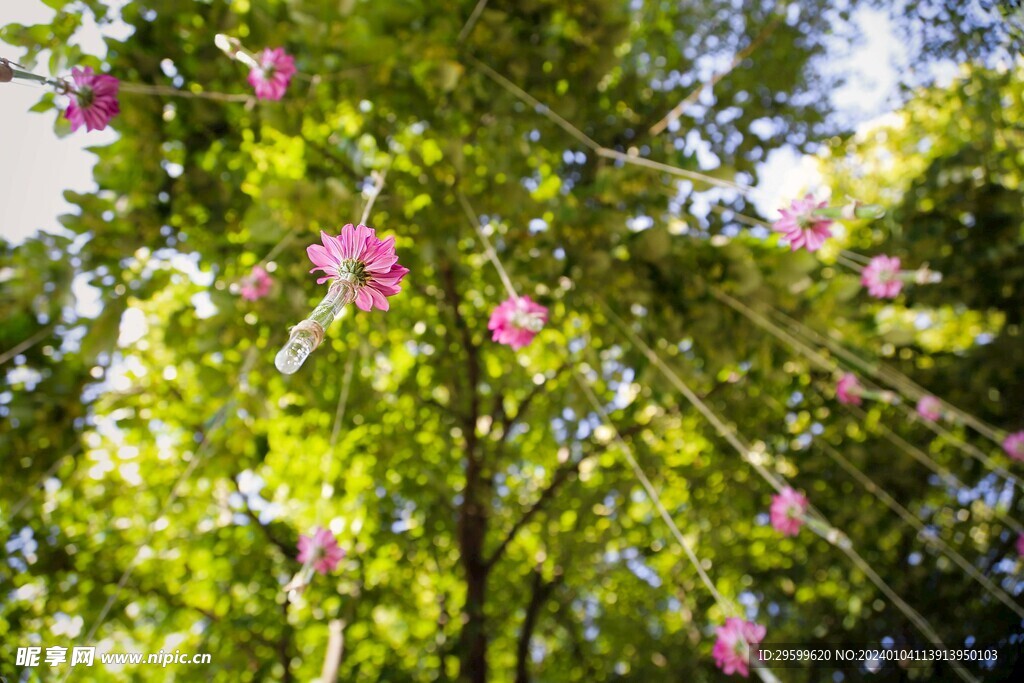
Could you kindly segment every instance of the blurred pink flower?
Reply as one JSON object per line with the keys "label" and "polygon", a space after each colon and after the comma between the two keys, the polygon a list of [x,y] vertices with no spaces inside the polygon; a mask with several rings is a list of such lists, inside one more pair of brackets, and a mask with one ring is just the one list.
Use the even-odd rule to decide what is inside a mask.
{"label": "blurred pink flower", "polygon": [[826,239],[832,236],[831,227],[833,220],[814,216],[814,210],[827,207],[827,202],[816,202],[812,194],[807,194],[804,199],[793,200],[788,209],[780,209],[781,216],[772,226],[773,230],[782,234],[785,239],[790,243],[791,250],[795,251],[800,248],[804,248],[811,252],[818,251]]}
{"label": "blurred pink flower", "polygon": [[755,623],[735,617],[728,617],[724,625],[716,629],[717,640],[713,648],[713,655],[716,664],[727,676],[736,673],[745,678],[749,676],[749,664],[748,659],[750,646],[758,643],[766,636],[766,628]]}
{"label": "blurred pink flower", "polygon": [[863,389],[856,376],[851,373],[845,373],[838,382],[836,388],[836,395],[839,402],[843,404],[861,405],[862,401],[860,394]]}
{"label": "blurred pink flower", "polygon": [[260,299],[268,294],[274,281],[265,269],[257,265],[252,270],[250,274],[241,280],[241,287],[240,292],[243,299],[250,301],[255,301]]}
{"label": "blurred pink flower", "polygon": [[1008,456],[1015,460],[1024,460],[1024,430],[1009,434],[1003,441],[1002,445]]}
{"label": "blurred pink flower", "polygon": [[880,255],[872,258],[867,266],[863,268],[861,280],[863,286],[867,288],[870,295],[876,298],[895,298],[903,288],[903,283],[899,278],[901,263],[900,258]]}
{"label": "blurred pink flower", "polygon": [[394,245],[394,236],[383,240],[377,238],[373,229],[363,225],[346,224],[336,238],[321,231],[322,245],[312,244],[307,249],[307,254],[315,267],[309,272],[322,271],[327,275],[318,278],[317,283],[321,284],[333,278],[343,279],[353,283],[356,292],[355,303],[361,310],[370,311],[375,307],[385,311],[390,310],[387,298],[401,292],[400,281],[410,271],[397,263],[398,259]]}
{"label": "blurred pink flower", "polygon": [[928,395],[921,398],[918,402],[916,408],[917,414],[926,420],[931,421],[939,420],[942,416],[942,406],[940,401],[936,397]]}
{"label": "blurred pink flower", "polygon": [[327,529],[317,527],[311,535],[300,535],[298,542],[298,561],[304,564],[310,561],[314,569],[322,575],[334,570],[347,554],[340,548],[333,534]]}
{"label": "blurred pink flower", "polygon": [[787,486],[781,493],[773,496],[770,508],[770,517],[772,526],[778,531],[788,536],[796,536],[803,524],[802,517],[809,505],[807,498],[802,494]]}
{"label": "blurred pink flower", "polygon": [[1019,534],[1016,543],[1016,549],[1019,556],[1024,556],[1024,534]]}
{"label": "blurred pink flower", "polygon": [[248,76],[249,83],[254,87],[257,98],[268,100],[280,100],[287,89],[292,77],[296,72],[295,62],[293,57],[285,52],[283,48],[266,49],[258,56],[259,68],[252,68]]}
{"label": "blurred pink flower", "polygon": [[517,350],[529,344],[542,328],[548,319],[548,309],[532,300],[526,296],[516,298],[511,297],[499,305],[492,313],[489,320],[488,329],[492,331],[492,340],[508,345]]}
{"label": "blurred pink flower", "polygon": [[80,68],[76,67],[72,71],[73,86],[69,88],[70,101],[65,112],[65,118],[70,121],[72,131],[77,131],[82,125],[86,126],[87,131],[102,130],[106,128],[112,118],[119,113],[118,91],[119,79],[105,74],[95,74],[91,67]]}

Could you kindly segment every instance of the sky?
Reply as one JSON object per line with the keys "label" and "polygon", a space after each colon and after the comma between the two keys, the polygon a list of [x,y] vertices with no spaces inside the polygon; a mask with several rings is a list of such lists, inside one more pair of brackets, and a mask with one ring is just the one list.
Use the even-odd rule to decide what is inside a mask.
{"label": "sky", "polygon": [[[96,157],[86,147],[106,145],[116,139],[116,131],[87,132],[83,129],[62,139],[52,132],[57,111],[40,114],[27,111],[37,102],[44,91],[38,86],[15,83],[0,84],[0,161],[0,235],[15,244],[38,231],[58,228],[58,216],[73,209],[62,197],[65,190],[88,192],[97,189],[91,175]],[[867,39],[863,43],[834,52],[827,68],[849,72],[848,84],[833,93],[833,102],[848,121],[865,122],[890,110],[895,103],[899,64],[906,60],[905,48],[894,36],[891,24],[881,11],[863,10],[855,17]],[[770,217],[777,208],[820,182],[814,160],[795,153],[790,147],[772,151],[764,165],[754,201],[761,213]],[[3,22],[29,25],[49,22],[55,13],[40,0],[0,0]],[[74,40],[88,53],[102,57],[106,51],[100,29],[90,17]],[[24,52],[0,41],[0,55],[16,61]],[[118,22],[103,30],[125,35],[131,30]]]}
{"label": "sky", "polygon": [[[17,243],[41,229],[56,229],[59,225],[57,217],[73,208],[63,197],[64,190],[87,192],[97,189],[91,177],[96,156],[87,151],[86,147],[106,145],[116,139],[116,133],[111,130],[86,134],[84,130],[63,139],[56,137],[53,127],[57,112],[53,111],[43,114],[28,112],[29,108],[37,103],[45,90],[38,86],[14,82],[0,85],[0,163],[0,236]],[[0,22],[30,25],[50,22],[55,13],[40,0],[1,0]],[[89,53],[101,56],[106,52],[99,29],[93,21],[88,20],[75,41]],[[24,51],[0,41],[0,55],[15,62],[23,56]]]}

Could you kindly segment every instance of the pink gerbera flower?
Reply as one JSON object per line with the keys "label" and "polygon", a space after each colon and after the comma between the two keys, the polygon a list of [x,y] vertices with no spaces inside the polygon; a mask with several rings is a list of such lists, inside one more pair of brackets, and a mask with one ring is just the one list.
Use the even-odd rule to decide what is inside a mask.
{"label": "pink gerbera flower", "polygon": [[394,245],[394,236],[383,240],[377,238],[373,229],[363,225],[346,224],[336,238],[321,231],[322,245],[312,244],[307,249],[307,254],[315,267],[309,272],[322,271],[327,275],[318,278],[317,283],[321,284],[333,278],[343,279],[353,284],[356,292],[354,302],[361,310],[368,311],[375,307],[385,311],[390,310],[387,298],[401,292],[400,281],[410,271],[397,263],[398,259]]}
{"label": "pink gerbera flower", "polygon": [[770,517],[772,526],[778,531],[788,536],[796,536],[803,524],[803,516],[809,505],[807,498],[802,494],[787,486],[781,493],[773,496],[770,508]]}
{"label": "pink gerbera flower", "polygon": [[735,617],[728,617],[724,625],[716,629],[717,640],[713,648],[713,655],[716,664],[727,676],[736,673],[745,678],[749,676],[749,665],[748,661],[750,646],[758,643],[766,636],[766,627]]}
{"label": "pink gerbera flower", "polygon": [[872,258],[867,266],[863,267],[861,281],[863,286],[867,288],[870,295],[876,298],[894,298],[899,294],[904,284],[899,277],[901,262],[899,258],[881,255]]}
{"label": "pink gerbera flower", "polygon": [[273,283],[273,279],[265,269],[257,265],[252,270],[249,276],[242,279],[240,291],[242,298],[249,301],[255,301],[260,299],[268,294]]}
{"label": "pink gerbera flower", "polygon": [[826,207],[828,202],[816,202],[811,194],[807,194],[804,199],[793,200],[789,209],[780,209],[781,216],[772,226],[773,230],[782,234],[790,244],[791,250],[795,251],[800,248],[804,248],[811,252],[818,251],[826,239],[832,236],[831,227],[833,220],[816,216],[813,211]]}
{"label": "pink gerbera flower", "polygon": [[511,297],[499,305],[492,313],[487,328],[492,331],[492,340],[508,345],[517,350],[529,344],[542,328],[548,319],[548,309],[532,300],[526,296],[516,298]]}
{"label": "pink gerbera flower", "polygon": [[333,534],[327,529],[317,527],[311,535],[300,535],[298,543],[298,561],[304,564],[311,563],[314,569],[322,575],[334,570],[347,554],[340,548]]}
{"label": "pink gerbera flower", "polygon": [[846,373],[839,380],[836,387],[836,396],[840,403],[844,404],[861,405],[862,402],[861,395],[863,388],[856,376],[851,373]]}
{"label": "pink gerbera flower", "polygon": [[91,67],[80,68],[76,67],[72,71],[73,85],[68,86],[70,101],[65,112],[65,118],[70,122],[72,131],[77,131],[82,125],[86,126],[87,131],[104,130],[112,118],[119,113],[118,91],[119,79],[105,74],[95,74]]}
{"label": "pink gerbera flower", "polygon": [[918,402],[916,407],[916,411],[919,416],[928,421],[934,421],[939,420],[942,416],[942,404],[936,397],[928,395],[921,398]]}
{"label": "pink gerbera flower", "polygon": [[296,72],[295,61],[293,57],[285,52],[283,48],[266,48],[258,57],[259,66],[252,68],[248,76],[249,83],[254,87],[257,98],[269,100],[280,100],[287,89],[292,77]]}
{"label": "pink gerbera flower", "polygon": [[1010,434],[1004,439],[1002,445],[1008,456],[1015,460],[1024,460],[1024,431],[1019,431]]}

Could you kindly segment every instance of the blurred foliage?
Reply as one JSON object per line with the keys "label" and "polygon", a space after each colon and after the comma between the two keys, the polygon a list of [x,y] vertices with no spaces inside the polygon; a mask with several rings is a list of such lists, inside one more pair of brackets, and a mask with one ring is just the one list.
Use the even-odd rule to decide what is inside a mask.
{"label": "blurred foliage", "polygon": [[[583,367],[721,590],[768,627],[773,642],[922,643],[921,636],[843,556],[809,532],[783,539],[766,524],[770,492],[608,320],[601,303],[635,320],[643,337],[745,436],[776,454],[772,465],[852,538],[877,571],[933,624],[948,644],[1002,648],[986,679],[1007,680],[1019,657],[1020,622],[835,466],[813,442],[830,442],[1009,592],[1021,591],[1012,534],[991,511],[1020,512],[1015,492],[895,407],[870,406],[864,419],[834,404],[827,376],[709,294],[716,285],[752,304],[778,307],[875,362],[883,361],[1004,430],[1022,426],[1022,225],[1021,70],[987,69],[1008,43],[977,24],[950,28],[946,13],[962,3],[902,3],[894,12],[909,35],[932,36],[924,58],[976,58],[952,86],[914,90],[903,110],[864,133],[836,130],[826,104],[834,82],[818,73],[829,35],[847,25],[858,3],[822,0],[772,9],[773,2],[492,1],[463,44],[457,38],[476,1],[131,1],[117,11],[96,0],[48,3],[59,11],[50,26],[2,28],[3,40],[48,53],[51,72],[89,63],[130,82],[176,87],[184,96],[123,95],[117,142],[97,150],[96,193],[68,195],[81,211],[63,217],[64,231],[5,246],[0,254],[0,353],[34,338],[4,366],[0,408],[0,529],[6,540],[0,565],[0,674],[12,679],[15,648],[84,640],[126,568],[135,568],[94,640],[101,650],[211,652],[210,667],[89,669],[90,680],[313,680],[322,667],[330,619],[346,624],[341,680],[485,680],[507,680],[720,680],[709,653],[721,615],[674,543],[572,378]],[[868,299],[829,248],[820,259],[790,252],[733,213],[756,211],[741,197],[597,157],[476,70],[472,53],[609,147],[698,171],[698,147],[716,157],[703,171],[754,182],[758,163],[781,144],[819,151],[832,192],[886,205],[887,219],[851,226],[841,241],[858,252],[899,254],[909,268],[928,262],[946,277],[885,304]],[[324,292],[309,274],[304,245],[358,217],[370,172],[388,168],[388,180],[368,222],[397,241],[401,262],[413,271],[388,314],[347,311],[299,375],[284,378],[273,369],[273,353]],[[519,354],[490,342],[485,323],[505,292],[454,198],[460,189],[489,221],[498,252],[520,290],[551,308],[551,324]],[[214,48],[217,31],[237,36],[250,48],[283,45],[301,70],[280,103],[225,102],[200,95],[248,93],[244,69]],[[350,557],[291,605],[281,589],[294,572],[297,536],[328,520]],[[660,137],[647,129],[773,23],[765,43]],[[108,38],[106,58],[84,56],[69,41],[89,12],[103,25],[122,20],[134,30],[123,42]],[[883,426],[922,448],[971,486],[951,491],[883,438]],[[276,282],[269,298],[245,303],[236,283],[284,240],[269,268]],[[873,680],[948,680],[953,673],[941,667],[882,673]],[[826,680],[830,671],[785,670],[784,680]],[[994,444],[957,429],[957,435],[1005,463]],[[346,364],[356,369],[340,413]],[[341,435],[328,453],[337,414]]]}

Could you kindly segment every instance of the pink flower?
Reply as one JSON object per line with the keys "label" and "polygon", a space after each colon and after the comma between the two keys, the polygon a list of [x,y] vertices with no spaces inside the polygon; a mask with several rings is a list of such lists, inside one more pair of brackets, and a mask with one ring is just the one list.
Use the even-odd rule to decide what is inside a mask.
{"label": "pink flower", "polygon": [[1009,434],[1004,440],[1002,445],[1008,456],[1015,460],[1024,460],[1024,430]]}
{"label": "pink flower", "polygon": [[103,130],[114,116],[120,112],[117,95],[120,81],[112,76],[104,74],[95,74],[91,67],[80,68],[76,67],[72,71],[73,86],[69,86],[70,101],[65,112],[65,118],[71,122],[72,131],[76,131],[84,124],[88,131]]}
{"label": "pink flower", "polygon": [[327,529],[317,527],[311,535],[300,535],[298,542],[298,561],[304,564],[310,561],[315,570],[322,575],[334,570],[347,554],[340,548],[333,534]]}
{"label": "pink flower", "polygon": [[872,258],[867,266],[863,268],[861,282],[868,290],[870,295],[876,298],[894,298],[902,291],[903,283],[899,278],[901,263],[900,258],[881,255]]}
{"label": "pink flower", "polygon": [[716,665],[727,675],[737,673],[745,678],[749,676],[749,664],[748,659],[750,646],[758,643],[766,636],[766,628],[755,623],[735,617],[728,617],[724,626],[716,628],[717,639],[713,649],[713,655]]}
{"label": "pink flower", "polygon": [[272,49],[266,48],[258,58],[260,67],[252,68],[248,76],[248,81],[254,88],[258,99],[275,100],[280,100],[287,89],[292,77],[297,71],[293,57],[280,48]]}
{"label": "pink flower", "polygon": [[1016,543],[1016,549],[1019,556],[1024,556],[1024,534],[1019,534]]}
{"label": "pink flower", "polygon": [[781,217],[771,226],[774,231],[782,233],[790,244],[791,250],[795,251],[802,247],[811,252],[818,251],[826,239],[832,236],[831,227],[833,220],[815,216],[814,211],[827,206],[827,202],[816,203],[812,194],[807,194],[804,199],[793,200],[789,209],[780,209]]}
{"label": "pink flower", "polygon": [[796,536],[803,524],[802,517],[809,505],[807,498],[802,494],[787,486],[780,494],[773,496],[770,508],[770,517],[772,526],[778,531],[788,536]]}
{"label": "pink flower", "polygon": [[836,388],[836,396],[840,403],[845,404],[861,405],[862,401],[860,394],[863,388],[856,376],[851,373],[845,373],[838,382]]}
{"label": "pink flower", "polygon": [[323,271],[327,276],[318,278],[317,283],[321,284],[333,278],[344,279],[354,284],[356,292],[355,303],[361,310],[370,311],[375,307],[385,311],[390,310],[387,298],[401,292],[400,281],[410,271],[397,263],[398,258],[394,246],[394,236],[383,240],[377,238],[373,229],[363,225],[346,224],[336,238],[321,231],[322,246],[314,244],[307,247],[307,254],[315,267],[310,272]]}
{"label": "pink flower", "polygon": [[499,305],[492,313],[489,320],[488,329],[492,331],[492,340],[508,345],[517,350],[529,344],[542,328],[548,319],[548,309],[532,300],[526,296],[516,298],[511,297]]}
{"label": "pink flower", "polygon": [[918,402],[916,408],[917,414],[927,421],[934,421],[939,420],[942,416],[942,406],[940,401],[936,397],[928,395],[921,398]]}
{"label": "pink flower", "polygon": [[243,299],[250,301],[255,301],[260,299],[268,294],[274,281],[265,269],[257,265],[252,270],[249,276],[242,279],[240,292]]}

